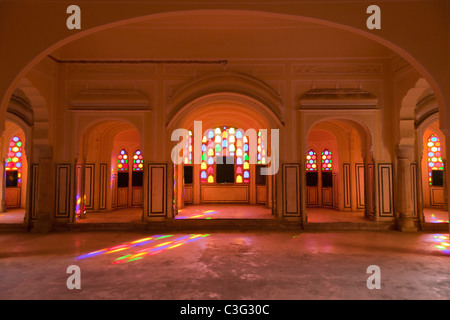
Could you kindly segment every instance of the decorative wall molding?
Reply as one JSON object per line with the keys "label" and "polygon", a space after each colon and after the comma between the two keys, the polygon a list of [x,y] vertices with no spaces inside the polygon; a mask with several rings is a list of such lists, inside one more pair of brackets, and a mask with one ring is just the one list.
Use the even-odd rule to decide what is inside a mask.
{"label": "decorative wall molding", "polygon": [[149,98],[138,90],[112,89],[88,89],[80,92],[80,93],[70,100],[73,109],[115,109],[123,108],[130,109],[147,109],[149,106]]}
{"label": "decorative wall molding", "polygon": [[249,203],[249,185],[237,185],[239,186],[231,185],[222,185],[201,185],[201,202],[204,203]]}
{"label": "decorative wall molding", "polygon": [[67,65],[66,68],[66,72],[70,75],[84,75],[82,74],[91,75],[95,74],[110,75],[121,75],[125,74],[140,75],[147,75],[152,76],[156,75],[157,71],[157,66],[141,65],[127,65],[105,64],[79,64]]}
{"label": "decorative wall molding", "polygon": [[286,68],[284,64],[277,65],[273,65],[267,64],[269,65],[262,65],[254,66],[253,69],[253,74],[257,76],[276,75],[284,75],[286,72]]}
{"label": "decorative wall molding", "polygon": [[56,191],[55,189],[56,194],[55,217],[64,217],[68,218],[70,213],[70,206],[71,184],[71,164],[58,164],[56,167]]}
{"label": "decorative wall molding", "polygon": [[93,163],[86,163],[85,166],[85,189],[84,187],[86,199],[85,200],[85,209],[88,210],[93,210],[94,208],[94,191],[95,169],[95,164]]}
{"label": "decorative wall molding", "polygon": [[343,166],[343,174],[344,202],[344,208],[351,208],[351,185],[350,168],[350,164],[348,163],[344,163]]}
{"label": "decorative wall molding", "polygon": [[12,114],[18,117],[27,124],[27,125],[32,126],[34,121],[34,115],[32,107],[29,101],[26,99],[18,95],[13,94],[10,99],[10,102],[7,108],[7,112]]}
{"label": "decorative wall molding", "polygon": [[148,189],[148,199],[147,216],[167,216],[167,206],[166,202],[167,188],[167,163],[152,163],[148,165]]}
{"label": "decorative wall molding", "polygon": [[39,172],[39,164],[32,164],[31,167],[31,173],[29,178],[31,182],[30,185],[32,186],[29,188],[30,198],[30,204],[31,220],[35,220],[36,218],[37,196],[39,192],[38,176]]}
{"label": "decorative wall molding", "polygon": [[106,210],[107,206],[106,202],[107,200],[107,184],[108,186],[107,164],[105,163],[100,163],[100,178],[99,199],[99,209],[102,210]]}
{"label": "decorative wall molding", "polygon": [[365,165],[362,163],[357,163],[359,164],[355,164],[355,175],[356,185],[357,205],[357,209],[364,209],[366,204],[365,199]]}
{"label": "decorative wall molding", "polygon": [[165,66],[164,67],[164,74],[167,75],[188,75],[192,76],[196,74],[196,67],[192,65],[167,65]]}
{"label": "decorative wall molding", "polygon": [[392,163],[379,163],[377,168],[378,178],[378,194],[379,204],[378,208],[380,217],[394,217],[393,196],[393,180]]}
{"label": "decorative wall molding", "polygon": [[415,115],[415,126],[416,128],[431,116],[439,113],[439,109],[435,95],[431,93],[420,99],[417,103],[414,111]]}
{"label": "decorative wall molding", "polygon": [[294,76],[303,75],[310,75],[314,74],[323,75],[357,75],[361,74],[368,75],[380,75],[382,72],[382,64],[302,64],[300,65],[294,65],[292,71]]}
{"label": "decorative wall molding", "polygon": [[371,109],[378,108],[378,98],[366,90],[357,88],[323,88],[321,89],[312,89],[305,93],[300,99],[300,108],[302,109],[315,108],[313,109],[322,108],[344,109],[359,108]]}
{"label": "decorative wall molding", "polygon": [[300,197],[300,164],[296,163],[290,164],[282,164],[282,175],[283,211],[283,215],[288,216],[300,216],[301,212],[300,211],[301,206]]}

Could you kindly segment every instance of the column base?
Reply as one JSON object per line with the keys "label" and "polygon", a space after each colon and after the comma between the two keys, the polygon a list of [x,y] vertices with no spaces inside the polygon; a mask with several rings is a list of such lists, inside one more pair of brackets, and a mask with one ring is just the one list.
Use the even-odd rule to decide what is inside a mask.
{"label": "column base", "polygon": [[418,227],[415,225],[415,221],[413,219],[407,218],[400,218],[398,222],[398,227],[401,232],[416,232],[418,231]]}
{"label": "column base", "polygon": [[31,231],[35,233],[48,233],[52,231],[53,230],[53,226],[50,216],[46,215],[42,216],[42,215],[37,218],[35,223]]}

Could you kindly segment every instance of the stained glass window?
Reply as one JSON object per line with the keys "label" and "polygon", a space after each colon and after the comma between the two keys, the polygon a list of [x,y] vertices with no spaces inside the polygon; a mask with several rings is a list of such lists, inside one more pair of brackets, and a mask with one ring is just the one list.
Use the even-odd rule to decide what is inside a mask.
{"label": "stained glass window", "polygon": [[186,144],[183,150],[183,162],[185,165],[188,164],[192,164],[193,162],[193,135],[191,130],[188,131],[188,135],[186,138]]}
{"label": "stained glass window", "polygon": [[257,145],[257,164],[266,164],[266,152],[264,144],[263,136],[261,131],[258,132]]}
{"label": "stained glass window", "polygon": [[306,171],[317,171],[317,156],[315,151],[311,149],[312,150],[309,150],[307,155],[306,158]]}
{"label": "stained glass window", "polygon": [[140,150],[136,150],[133,156],[133,163],[132,170],[135,171],[143,171],[143,157]]}
{"label": "stained glass window", "polygon": [[443,162],[441,152],[441,144],[440,140],[435,133],[430,135],[427,141],[427,145],[428,167],[428,180],[430,185],[433,185],[433,171],[438,170],[443,170]]}
{"label": "stained glass window", "polygon": [[5,166],[6,166],[5,170],[8,171],[16,171],[17,173],[17,186],[20,186],[22,175],[21,177],[22,165],[22,154],[23,156],[22,147],[22,142],[18,136],[14,136],[11,141],[9,145],[9,147],[8,158]]}
{"label": "stained glass window", "polygon": [[202,183],[214,183],[216,179],[215,174],[216,174],[215,165],[217,157],[234,157],[235,173],[235,183],[250,183],[249,148],[248,137],[244,136],[243,131],[230,127],[223,126],[212,129],[206,131],[202,139],[202,158],[200,178]]}
{"label": "stained glass window", "polygon": [[324,150],[322,153],[322,161],[321,159],[322,165],[322,171],[331,171],[332,169],[332,156],[330,151],[326,149],[324,149]]}
{"label": "stained glass window", "polygon": [[125,149],[122,149],[119,154],[118,157],[118,171],[128,171],[128,155]]}

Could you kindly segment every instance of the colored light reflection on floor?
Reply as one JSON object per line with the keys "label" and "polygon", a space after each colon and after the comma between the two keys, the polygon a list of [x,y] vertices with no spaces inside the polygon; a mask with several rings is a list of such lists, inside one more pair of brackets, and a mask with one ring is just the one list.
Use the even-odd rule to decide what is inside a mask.
{"label": "colored light reflection on floor", "polygon": [[[139,260],[146,256],[150,256],[161,253],[167,250],[176,248],[191,242],[196,241],[209,236],[209,234],[192,234],[183,236],[170,240],[174,235],[156,235],[140,239],[130,242],[99,250],[79,256],[74,259],[78,260],[95,257],[101,255],[106,255],[126,250],[132,248],[143,246],[152,243],[155,245],[141,249],[133,253],[124,255],[114,260],[113,264],[128,262]],[[161,239],[160,243],[154,243]]]}
{"label": "colored light reflection on floor", "polygon": [[435,244],[434,247],[444,253],[450,255],[450,240],[449,235],[441,234],[433,234],[431,240],[436,243]]}
{"label": "colored light reflection on floor", "polygon": [[14,216],[12,215],[0,214],[0,218],[14,218]]}
{"label": "colored light reflection on floor", "polygon": [[202,214],[198,214],[190,216],[181,216],[175,218],[177,219],[210,219],[212,218],[208,216],[210,215],[219,213],[217,211],[213,210],[205,210],[207,211],[203,211]]}
{"label": "colored light reflection on floor", "polygon": [[145,248],[137,251],[133,254],[129,254],[118,258],[112,264],[117,264],[126,262],[130,262],[142,259],[147,256],[152,256],[163,252],[167,250],[173,249],[194,241],[196,241],[209,236],[209,234],[195,234],[193,235],[183,236],[176,239],[153,246],[149,248]]}
{"label": "colored light reflection on floor", "polygon": [[125,250],[130,248],[144,245],[152,242],[153,241],[168,238],[174,236],[172,235],[155,235],[153,236],[144,238],[127,243],[122,244],[108,248],[99,250],[82,255],[76,258],[78,260],[92,257],[103,254],[108,254],[116,252]]}
{"label": "colored light reflection on floor", "polygon": [[445,220],[439,219],[436,218],[435,214],[431,214],[431,223],[449,223],[449,220]]}

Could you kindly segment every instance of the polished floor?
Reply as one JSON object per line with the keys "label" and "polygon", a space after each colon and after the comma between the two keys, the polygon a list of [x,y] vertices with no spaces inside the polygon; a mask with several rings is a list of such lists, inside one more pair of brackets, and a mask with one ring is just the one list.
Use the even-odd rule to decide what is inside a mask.
{"label": "polished floor", "polygon": [[25,213],[25,209],[21,208],[16,208],[18,209],[9,209],[5,212],[0,213],[0,224],[11,224],[24,223]]}
{"label": "polished floor", "polygon": [[[298,300],[303,299],[358,299],[369,300],[410,299],[450,299],[450,255],[448,234],[355,231],[351,232],[242,232],[153,234],[141,232],[67,232],[43,234],[0,234],[0,299],[142,299],[161,300],[214,299]],[[67,268],[73,264],[80,268],[81,289],[69,290],[66,285],[68,277]],[[366,271],[370,265],[379,265],[381,289],[367,289],[367,280],[371,274]]]}
{"label": "polished floor", "polygon": [[[175,219],[273,219],[274,217],[269,209],[262,205],[211,205],[189,205],[179,211]],[[117,223],[140,223],[142,220],[142,208],[124,208],[106,212],[93,212],[87,213],[86,218],[78,220],[79,223],[106,223],[110,222]],[[366,222],[371,221],[364,217],[364,213],[361,211],[354,212],[350,211],[338,211],[333,209],[323,208],[307,208],[307,216],[308,222]],[[424,211],[425,222],[432,223],[449,223],[449,212],[441,209],[425,208]],[[15,224],[24,222],[25,209],[8,209],[6,212],[0,213],[0,224]]]}
{"label": "polished floor", "polygon": [[364,211],[338,211],[333,209],[323,208],[307,208],[307,221],[310,222],[368,222],[372,221],[364,216]]}
{"label": "polished floor", "polygon": [[271,209],[267,208],[263,205],[247,205],[213,204],[207,205],[190,205],[186,206],[178,212],[176,219],[273,219],[274,217],[272,214]]}
{"label": "polished floor", "polygon": [[425,222],[432,223],[449,223],[449,212],[441,209],[425,208],[424,208],[423,212],[424,214]]}
{"label": "polished floor", "polygon": [[107,222],[114,223],[142,223],[143,208],[122,208],[111,211],[95,212],[90,212],[86,213],[85,218],[77,220],[78,223],[109,223]]}

